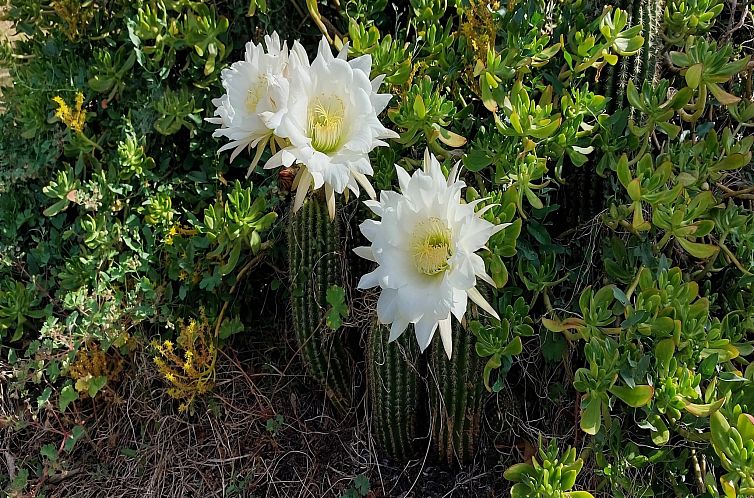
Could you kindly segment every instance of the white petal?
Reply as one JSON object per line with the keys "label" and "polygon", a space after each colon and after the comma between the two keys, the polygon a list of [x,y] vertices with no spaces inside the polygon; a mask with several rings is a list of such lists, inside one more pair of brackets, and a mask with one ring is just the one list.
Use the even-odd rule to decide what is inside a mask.
{"label": "white petal", "polygon": [[415,324],[415,333],[421,352],[424,352],[431,342],[434,332],[438,325],[438,321],[424,317]]}
{"label": "white petal", "polygon": [[323,35],[319,44],[318,49],[318,57],[322,57],[325,62],[331,62],[334,58],[331,49],[326,37]]}
{"label": "white petal", "polygon": [[381,271],[378,269],[366,274],[361,277],[359,282],[357,288],[362,290],[378,286],[379,284],[379,278],[381,275]]}
{"label": "white petal", "polygon": [[476,276],[491,286],[496,288],[497,287],[494,281],[486,272],[487,271],[481,271],[483,272],[478,272],[477,271]]}
{"label": "white petal", "polygon": [[386,75],[384,74],[380,74],[371,81],[372,91],[374,92],[378,92],[381,85],[384,80]]}
{"label": "white petal", "polygon": [[396,164],[395,166],[399,182],[399,186],[401,191],[404,195],[408,193],[408,188],[411,178],[407,171],[402,167]]}
{"label": "white petal", "polygon": [[408,326],[409,322],[396,317],[396,319],[392,322],[391,327],[390,334],[388,342],[392,342],[396,340],[405,331]]}
{"label": "white petal", "polygon": [[[390,94],[372,94],[371,98],[372,104],[376,113],[379,114],[386,108],[393,96]],[[391,131],[390,133],[396,138],[399,136],[397,133]],[[386,136],[385,138],[391,138]]]}
{"label": "white petal", "polygon": [[446,274],[449,282],[454,288],[465,290],[474,286],[476,282],[475,269],[469,257],[462,253],[456,253],[449,261],[452,269]]}
{"label": "white petal", "polygon": [[[399,316],[397,302],[398,292],[394,289],[383,289],[379,297],[377,305],[377,317],[381,323],[393,323]],[[408,324],[408,320],[401,316],[400,321],[404,321]]]}
{"label": "white petal", "polygon": [[251,174],[260,160],[263,153],[266,148],[267,140],[262,143],[258,144],[255,155],[247,171],[246,178],[248,178]]}
{"label": "white petal", "polygon": [[362,71],[368,77],[370,73],[371,69],[372,61],[371,55],[367,54],[353,59],[349,61],[349,65],[354,69]]}
{"label": "white petal", "polygon": [[335,220],[335,193],[332,188],[329,184],[325,184],[325,196],[327,204],[330,220]]}
{"label": "white petal", "polygon": [[456,162],[449,174],[448,177],[447,181],[447,185],[450,186],[458,180],[460,173],[460,169],[461,161],[457,161],[459,162]]}
{"label": "white petal", "polygon": [[376,261],[371,246],[360,246],[354,248],[353,251],[356,255],[362,258],[366,259],[370,261]]}
{"label": "white petal", "polygon": [[337,56],[337,59],[344,60],[346,60],[349,50],[349,44],[348,42],[343,45]]}
{"label": "white petal", "polygon": [[296,159],[294,155],[289,151],[285,149],[282,149],[268,159],[264,166],[264,169],[269,169],[278,167],[282,166],[289,167],[294,163]]}
{"label": "white petal", "polygon": [[429,173],[432,167],[434,156],[430,154],[429,149],[425,148],[423,159],[423,169],[425,173]]}
{"label": "white petal", "polygon": [[383,212],[382,206],[380,202],[375,200],[366,200],[368,201],[364,201],[364,205],[366,205],[372,212],[378,216],[382,216],[382,212]]}
{"label": "white petal", "polygon": [[359,172],[353,172],[352,174],[356,180],[365,190],[371,199],[376,199],[376,193],[373,187],[366,176]]}
{"label": "white petal", "polygon": [[302,206],[311,185],[312,177],[308,170],[306,170],[302,173],[296,193],[293,210],[294,213],[298,211]]}
{"label": "white petal", "polygon": [[501,224],[495,225],[492,231],[490,236],[491,236],[512,225],[514,223],[503,223]]}
{"label": "white petal", "polygon": [[451,311],[453,315],[460,322],[463,318],[467,308],[468,301],[468,297],[467,292],[459,289],[453,289],[452,301],[453,299]]}
{"label": "white petal", "polygon": [[449,314],[447,318],[439,322],[440,335],[446,355],[450,360],[452,353],[452,336],[451,315]]}
{"label": "white petal", "polygon": [[373,242],[377,236],[381,222],[374,220],[368,219],[363,221],[359,226],[361,232],[368,240]]}
{"label": "white petal", "polygon": [[489,314],[496,319],[499,320],[500,318],[496,311],[492,307],[479,292],[474,286],[466,291],[469,297],[472,301]]}

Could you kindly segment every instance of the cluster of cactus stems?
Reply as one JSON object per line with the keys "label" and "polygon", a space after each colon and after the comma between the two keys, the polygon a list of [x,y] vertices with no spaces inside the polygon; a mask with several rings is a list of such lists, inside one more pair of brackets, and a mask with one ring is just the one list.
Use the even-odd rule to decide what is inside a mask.
{"label": "cluster of cactus stems", "polygon": [[309,375],[323,387],[328,397],[340,412],[347,410],[351,403],[351,390],[354,362],[346,347],[347,339],[345,330],[332,330],[327,327],[326,320],[327,304],[326,299],[327,289],[334,285],[345,287],[346,276],[344,261],[345,257],[341,234],[340,219],[330,220],[324,199],[316,195],[308,199],[298,212],[292,214],[288,229],[288,247],[290,267],[293,326],[303,360]]}
{"label": "cluster of cactus stems", "polygon": [[[456,322],[453,328],[453,356],[448,360],[438,333],[426,354],[420,354],[412,330],[407,330],[397,341],[387,344],[389,333],[388,327],[376,325],[369,333],[367,356],[369,393],[373,433],[382,452],[388,456],[400,459],[410,458],[417,449],[417,441],[426,437],[431,426],[432,443],[440,460],[449,465],[463,464],[473,460],[479,438],[481,415],[485,393],[482,382],[483,363],[475,351],[475,336]],[[416,419],[429,411],[431,425],[419,426]]]}
{"label": "cluster of cactus stems", "polygon": [[[426,436],[426,428],[417,428],[418,416],[426,409],[430,412],[433,444],[441,460],[449,464],[467,462],[473,458],[479,436],[484,394],[482,379],[483,363],[474,350],[476,337],[455,322],[453,330],[453,356],[447,359],[439,337],[435,337],[427,356],[420,355],[410,330],[398,340],[388,345],[389,329],[376,324],[368,333],[366,357],[369,392],[374,438],[385,455],[404,460],[414,453],[418,439]],[[343,333],[329,331],[325,324],[325,295],[330,286],[344,284],[344,254],[339,220],[330,222],[324,201],[315,196],[306,202],[300,212],[294,215],[289,226],[289,242],[294,326],[307,370],[324,388],[337,407],[346,408],[350,402],[350,380],[353,373],[353,361],[346,348]],[[658,80],[659,33],[664,3],[647,0],[621,0],[619,7],[629,13],[629,26],[641,24],[645,45],[636,55],[622,59],[619,65],[604,67],[599,91],[610,99],[612,109],[623,107],[628,81]],[[601,189],[596,189],[593,197],[601,197]]]}
{"label": "cluster of cactus stems", "polygon": [[389,328],[381,325],[376,325],[368,332],[367,347],[367,373],[371,407],[372,433],[379,448],[389,457],[401,460],[411,458],[417,446],[417,438],[427,435],[417,433],[417,420],[421,417],[420,391],[423,381],[420,369],[418,344],[411,334],[404,334],[392,343],[388,343]]}
{"label": "cluster of cactus stems", "polygon": [[[430,424],[418,424],[430,413],[433,444],[442,460],[450,464],[467,462],[473,457],[478,439],[484,390],[482,382],[483,363],[476,353],[474,335],[456,322],[453,327],[453,356],[448,360],[438,334],[428,351],[421,355],[411,326],[394,342],[388,343],[389,327],[377,324],[376,317],[367,333],[366,363],[373,436],[380,451],[387,456],[402,460],[412,458],[419,446],[419,441],[430,436]],[[288,245],[290,268],[293,324],[301,355],[309,375],[321,385],[337,410],[343,413],[352,405],[352,378],[356,373],[353,359],[348,349],[348,333],[343,330],[331,331],[326,324],[326,290],[334,285],[348,287],[342,220],[338,217],[331,221],[324,200],[315,194],[291,218],[288,227]],[[469,314],[478,314],[477,308],[471,304]],[[356,214],[357,219],[367,215],[361,212]]]}
{"label": "cluster of cactus stems", "polygon": [[599,90],[602,95],[610,98],[608,105],[608,113],[626,106],[626,89],[629,81],[633,80],[639,89],[644,81],[656,82],[659,78],[660,69],[658,57],[662,46],[661,34],[665,0],[619,0],[616,6],[628,12],[628,28],[641,23],[644,40],[644,46],[635,55],[622,58],[616,66],[609,66],[603,69],[603,73],[600,77],[601,84]]}
{"label": "cluster of cactus stems", "polygon": [[[456,322],[453,328],[453,356],[448,360],[439,337],[435,337],[431,346],[429,360],[429,377],[430,409],[432,416],[432,435],[434,445],[441,460],[450,465],[469,462],[473,459],[479,438],[482,411],[485,392],[482,381],[484,363],[475,350],[476,337]],[[478,310],[470,306],[472,314]]]}

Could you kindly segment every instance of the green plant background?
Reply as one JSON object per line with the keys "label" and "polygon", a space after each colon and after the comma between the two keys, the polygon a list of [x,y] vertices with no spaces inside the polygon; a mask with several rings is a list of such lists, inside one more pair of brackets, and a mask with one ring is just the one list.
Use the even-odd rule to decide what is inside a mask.
{"label": "green plant background", "polygon": [[[316,496],[392,496],[411,488],[421,496],[506,494],[528,496],[599,496],[745,496],[754,492],[754,287],[752,42],[754,18],[747,2],[704,0],[622,0],[609,6],[586,0],[483,2],[463,0],[230,0],[226,1],[14,0],[0,3],[16,37],[0,43],[0,66],[9,70],[12,87],[2,87],[0,129],[0,429],[6,465],[0,464],[0,487],[12,496],[112,496],[148,491],[160,496],[302,496],[307,489]],[[408,465],[380,458],[371,438],[363,394],[339,416],[305,375],[291,329],[285,238],[290,197],[284,174],[259,168],[246,179],[249,153],[229,164],[205,119],[222,93],[221,70],[242,57],[245,44],[275,30],[289,43],[298,38],[312,55],[324,29],[339,44],[347,37],[351,55],[372,54],[374,75],[387,74],[382,90],[395,95],[382,121],[402,136],[371,155],[376,189],[395,187],[395,162],[412,171],[428,148],[449,167],[462,160],[467,202],[484,196],[489,221],[512,224],[490,240],[484,259],[497,288],[489,292],[502,321],[469,320],[487,389],[479,450],[464,470],[449,470],[423,450]],[[213,346],[212,390],[179,402],[167,395],[171,382],[154,362],[155,346],[176,343],[204,315]],[[371,298],[348,286],[332,305],[358,360],[362,359]],[[55,117],[57,96],[73,107],[77,92],[83,93],[86,124],[80,134]],[[353,199],[340,210],[346,233],[355,234],[360,213]],[[350,262],[351,276],[358,278],[364,264]],[[360,373],[353,378],[354,393],[364,392]]]}

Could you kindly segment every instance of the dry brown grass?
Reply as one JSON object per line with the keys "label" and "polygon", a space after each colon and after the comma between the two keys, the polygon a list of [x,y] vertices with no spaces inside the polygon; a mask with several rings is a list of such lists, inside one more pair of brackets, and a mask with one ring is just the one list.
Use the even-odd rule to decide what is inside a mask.
{"label": "dry brown grass", "polygon": [[[0,42],[7,40],[11,41],[17,38],[17,36],[10,22],[2,20],[4,8],[0,8]],[[0,64],[0,112],[3,110],[2,87],[10,86],[12,82],[11,81],[8,68],[3,68]]]}
{"label": "dry brown grass", "polygon": [[[502,477],[503,470],[532,451],[540,430],[564,444],[573,443],[576,432],[576,399],[549,400],[548,386],[564,380],[563,367],[543,365],[534,344],[529,345],[521,359],[529,367],[512,372],[502,392],[489,399],[478,459],[465,469],[450,469],[435,465],[426,439],[416,459],[406,463],[384,460],[374,446],[365,398],[359,399],[345,417],[336,417],[323,393],[304,376],[290,333],[271,338],[270,331],[247,332],[253,338],[226,348],[219,358],[217,384],[213,393],[197,403],[194,415],[179,415],[177,402],[169,398],[146,350],[138,352],[127,369],[130,375],[103,397],[75,402],[62,419],[49,410],[38,415],[10,399],[8,390],[0,387],[0,420],[13,421],[0,430],[0,467],[30,468],[30,493],[16,498],[39,496],[88,498],[145,497],[185,498],[190,497],[340,497],[359,473],[368,476],[372,490],[368,497],[497,497],[507,495],[508,484]],[[60,444],[64,433],[80,422],[88,430],[71,455],[64,455],[65,467],[47,470],[37,477],[32,467],[44,443]],[[275,433],[268,431],[265,423],[280,413],[284,423]],[[11,378],[0,364],[0,378]],[[584,438],[575,443],[582,450]],[[542,374],[531,380],[533,371]],[[364,386],[353,385],[361,393]]]}
{"label": "dry brown grass", "polygon": [[[0,420],[13,420],[5,429],[0,423],[0,467],[29,468],[31,488],[27,496],[70,497],[90,498],[111,497],[340,497],[358,474],[368,475],[372,490],[368,498],[386,497],[499,496],[506,488],[500,456],[506,454],[521,458],[514,447],[500,442],[489,430],[478,462],[458,472],[433,465],[428,447],[407,464],[382,460],[375,449],[363,397],[345,418],[336,418],[321,390],[315,388],[303,374],[298,356],[286,339],[279,338],[276,345],[268,341],[241,345],[235,354],[228,348],[220,355],[217,384],[213,394],[197,404],[195,415],[179,415],[176,402],[168,397],[147,352],[137,353],[129,369],[130,376],[103,398],[75,402],[62,419],[48,410],[37,417],[26,407],[20,407],[0,388]],[[88,430],[71,455],[65,455],[66,466],[35,476],[32,467],[43,444],[60,444],[64,433],[79,422]],[[283,415],[283,424],[275,434],[267,430],[266,422],[277,414]]]}

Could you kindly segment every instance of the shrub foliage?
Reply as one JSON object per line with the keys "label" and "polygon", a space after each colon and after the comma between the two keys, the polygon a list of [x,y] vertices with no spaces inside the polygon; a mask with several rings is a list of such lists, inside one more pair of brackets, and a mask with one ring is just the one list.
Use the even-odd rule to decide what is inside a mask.
{"label": "shrub foliage", "polygon": [[[195,1],[187,0],[13,0],[2,11],[21,37],[0,46],[0,64],[10,70],[13,87],[3,88],[0,133],[0,359],[12,394],[24,409],[13,417],[48,417],[68,426],[57,452],[68,453],[87,428],[56,416],[85,409],[86,397],[105,404],[138,353],[147,352],[177,410],[189,412],[211,395],[217,356],[235,334],[258,333],[260,306],[254,299],[263,285],[276,285],[264,264],[285,265],[290,181],[285,171],[255,169],[245,176],[255,151],[241,154],[232,165],[206,119],[214,110],[211,100],[222,95],[221,70],[243,57],[244,44],[277,30],[281,37],[314,48],[323,32],[337,49],[349,42],[349,57],[372,55],[372,76],[386,75],[380,91],[394,94],[382,121],[401,136],[370,155],[377,190],[396,187],[395,163],[413,171],[428,148],[448,168],[461,161],[467,201],[481,199],[487,221],[511,224],[491,238],[482,258],[495,284],[489,298],[502,320],[471,318],[458,333],[474,334],[485,397],[499,395],[512,373],[537,366],[517,360],[522,351],[534,351],[538,364],[566,365],[562,396],[578,396],[578,439],[586,436],[590,450],[577,457],[575,448],[542,443],[535,458],[508,470],[513,496],[589,496],[573,487],[614,496],[746,496],[754,494],[754,199],[752,63],[740,38],[750,15],[746,2],[618,0],[611,5],[589,0],[485,2],[481,0]],[[359,323],[374,324],[353,306],[335,314],[352,330]],[[0,484],[15,492],[35,477],[26,471]],[[277,316],[276,333],[283,333],[291,321]],[[587,479],[576,478],[582,467],[592,469]],[[359,294],[348,288],[346,305]]]}

